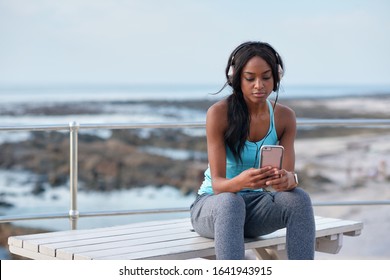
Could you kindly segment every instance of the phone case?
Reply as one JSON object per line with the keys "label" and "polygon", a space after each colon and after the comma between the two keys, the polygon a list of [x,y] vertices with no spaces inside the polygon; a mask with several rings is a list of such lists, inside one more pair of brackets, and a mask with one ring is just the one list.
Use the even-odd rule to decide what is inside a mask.
{"label": "phone case", "polygon": [[284,148],[283,146],[275,145],[264,145],[261,147],[260,154],[261,154],[260,158],[260,162],[259,166],[261,167],[270,166],[280,169],[282,168],[282,164],[283,158]]}

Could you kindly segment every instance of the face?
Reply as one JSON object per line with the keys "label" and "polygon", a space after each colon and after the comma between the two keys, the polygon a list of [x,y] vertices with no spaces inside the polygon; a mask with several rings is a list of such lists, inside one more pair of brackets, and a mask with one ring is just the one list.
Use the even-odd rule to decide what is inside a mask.
{"label": "face", "polygon": [[251,58],[244,67],[241,74],[241,89],[244,95],[244,99],[248,102],[248,101],[257,103],[263,101],[265,101],[272,92],[274,87],[274,81],[271,68],[267,62],[259,56],[254,56],[256,57]]}

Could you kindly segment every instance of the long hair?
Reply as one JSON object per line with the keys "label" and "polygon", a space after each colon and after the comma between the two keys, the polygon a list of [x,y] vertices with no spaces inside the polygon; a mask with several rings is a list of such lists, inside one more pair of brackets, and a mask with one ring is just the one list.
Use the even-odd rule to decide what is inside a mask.
{"label": "long hair", "polygon": [[241,88],[241,74],[243,69],[249,60],[256,56],[260,57],[266,61],[270,67],[272,72],[274,84],[273,91],[277,94],[274,107],[277,101],[281,77],[281,71],[284,68],[283,63],[279,55],[272,46],[267,43],[261,42],[254,42],[250,41],[239,45],[231,54],[229,58],[225,73],[227,81],[219,92],[229,85],[232,89],[232,94],[227,98],[228,106],[228,128],[225,132],[224,139],[226,144],[231,151],[236,161],[242,162],[241,153],[249,134],[250,122],[250,118],[248,110]]}

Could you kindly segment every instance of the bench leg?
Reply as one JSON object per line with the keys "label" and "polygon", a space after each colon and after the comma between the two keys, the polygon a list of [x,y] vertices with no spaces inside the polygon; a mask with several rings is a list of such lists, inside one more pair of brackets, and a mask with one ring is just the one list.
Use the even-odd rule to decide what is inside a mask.
{"label": "bench leg", "polygon": [[252,249],[257,259],[268,260],[288,259],[287,258],[287,253],[286,248],[284,244],[279,244],[281,245],[272,246],[265,248],[256,248]]}
{"label": "bench leg", "polygon": [[202,259],[211,260],[216,260],[216,256],[214,255],[210,255],[212,256],[208,256],[202,257]]}
{"label": "bench leg", "polygon": [[340,234],[336,234],[322,237],[316,239],[316,251],[327,253],[336,254],[339,252],[343,244],[343,235],[341,232]]}

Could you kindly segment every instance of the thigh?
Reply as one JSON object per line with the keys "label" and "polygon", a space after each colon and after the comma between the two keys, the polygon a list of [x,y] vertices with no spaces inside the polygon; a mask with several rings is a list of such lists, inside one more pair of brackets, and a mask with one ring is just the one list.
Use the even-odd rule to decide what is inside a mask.
{"label": "thigh", "polygon": [[215,222],[218,219],[229,220],[233,220],[240,224],[242,220],[242,227],[245,216],[245,203],[241,196],[234,193],[224,193],[216,195],[203,195],[197,198],[197,199],[191,207],[191,222],[196,232],[205,237],[214,238]]}
{"label": "thigh", "polygon": [[243,196],[246,206],[246,217],[245,222],[244,233],[246,237],[253,237],[270,233],[281,228],[286,227],[282,217],[283,210],[275,201],[275,197],[278,193],[270,192],[263,192],[256,194],[248,194]]}
{"label": "thigh", "polygon": [[266,192],[261,196],[244,198],[247,206],[247,217],[245,227],[245,232],[246,236],[255,236],[267,234],[279,229],[286,227],[290,221],[298,220],[304,218],[305,215],[312,216],[312,211],[311,200],[307,193],[298,188],[287,192]]}

